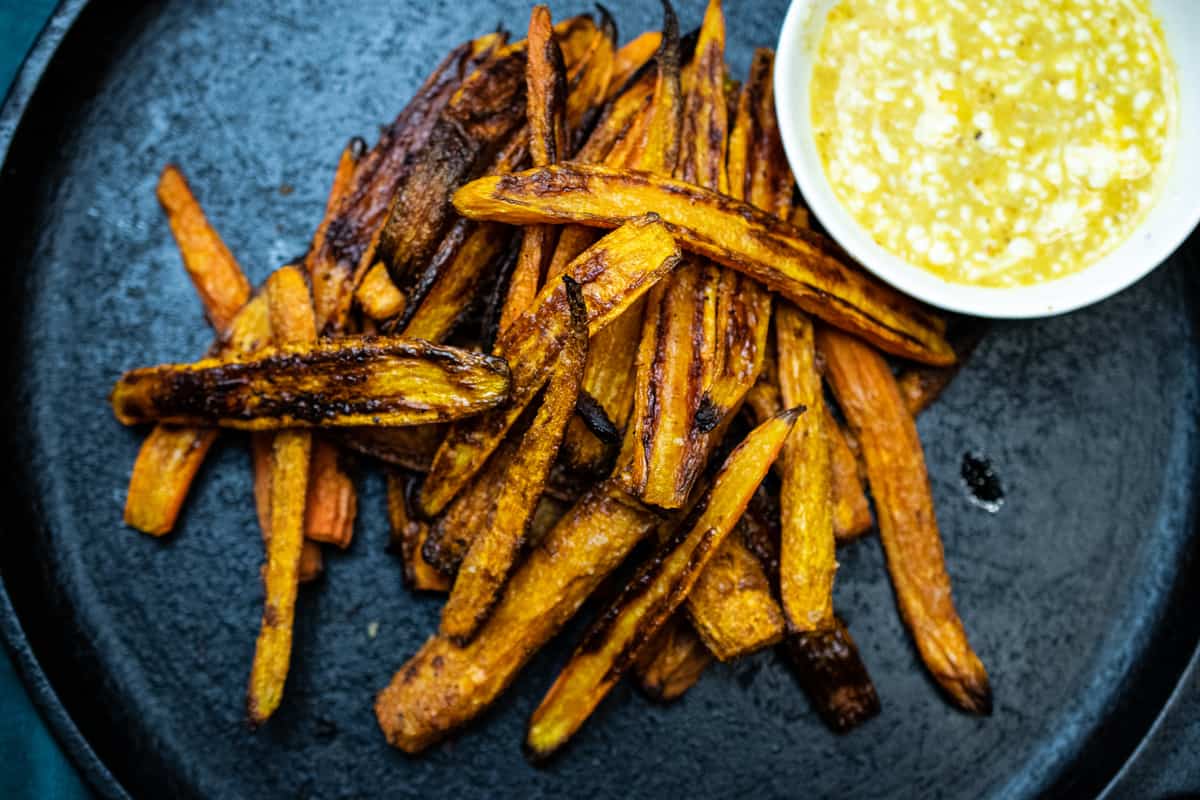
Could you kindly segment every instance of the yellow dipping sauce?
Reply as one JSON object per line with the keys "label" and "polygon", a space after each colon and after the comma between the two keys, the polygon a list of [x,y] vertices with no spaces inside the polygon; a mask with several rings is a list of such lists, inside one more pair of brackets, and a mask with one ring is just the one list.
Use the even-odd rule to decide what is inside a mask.
{"label": "yellow dipping sauce", "polygon": [[1088,266],[1128,238],[1154,203],[1169,163],[1175,128],[1177,92],[1164,38],[1146,0],[843,0],[829,12],[820,39],[810,86],[812,125],[819,154],[834,192],[853,217],[885,249],[949,281],[992,287],[1032,284],[1060,277]]}

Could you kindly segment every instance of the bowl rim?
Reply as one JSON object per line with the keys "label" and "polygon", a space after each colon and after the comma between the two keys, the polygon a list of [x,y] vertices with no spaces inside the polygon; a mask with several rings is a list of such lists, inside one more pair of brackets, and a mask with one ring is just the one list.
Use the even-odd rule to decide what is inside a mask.
{"label": "bowl rim", "polygon": [[[1166,196],[1192,139],[1200,139],[1200,132],[1184,139],[1184,105],[1189,85],[1168,36],[1179,98],[1168,176],[1147,216],[1121,244],[1089,266],[1065,276],[1040,283],[1011,287],[984,287],[948,281],[893,254],[877,244],[836,198],[812,141],[808,107],[809,58],[806,31],[811,15],[830,3],[826,0],[791,0],[777,44],[773,78],[776,113],[783,146],[797,183],[810,209],[830,235],[862,268],[899,290],[930,305],[953,312],[998,319],[1044,318],[1073,311],[1106,299],[1140,280],[1169,259],[1200,224],[1200,192],[1188,202],[1187,193],[1175,192]],[[1156,236],[1149,236],[1150,223],[1162,216],[1168,201],[1190,203],[1175,215],[1176,219]],[[1158,13],[1164,0],[1156,0],[1153,7]]]}

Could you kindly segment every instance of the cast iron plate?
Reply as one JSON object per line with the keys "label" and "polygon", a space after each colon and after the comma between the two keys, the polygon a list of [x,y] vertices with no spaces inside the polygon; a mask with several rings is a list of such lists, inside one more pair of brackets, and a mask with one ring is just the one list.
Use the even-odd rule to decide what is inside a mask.
{"label": "cast iron plate", "polygon": [[[181,797],[540,796],[655,797],[683,788],[692,796],[999,797],[1092,796],[1109,784],[1172,701],[1200,635],[1193,578],[1197,377],[1195,237],[1167,266],[1109,302],[1063,318],[999,326],[940,404],[920,420],[957,600],[995,688],[995,715],[981,720],[952,711],[926,678],[898,620],[876,540],[843,548],[837,595],[884,700],[883,716],[845,738],[827,733],[782,665],[769,653],[712,670],[680,704],[660,709],[623,686],[606,702],[565,756],[544,770],[529,767],[518,752],[524,721],[565,656],[572,632],[535,659],[511,691],[470,732],[416,760],[387,748],[370,711],[373,695],[433,628],[439,604],[405,593],[386,544],[381,479],[366,472],[356,539],[346,554],[329,554],[324,581],[302,591],[294,666],[282,711],[256,735],[245,730],[242,701],[261,606],[261,546],[251,505],[246,452],[237,436],[226,436],[202,472],[176,534],[159,542],[124,529],[120,517],[127,475],[144,432],[119,427],[104,401],[114,378],[127,367],[198,356],[210,338],[153,195],[156,174],[168,159],[180,162],[227,241],[255,281],[304,248],[321,208],[336,154],[347,139],[391,118],[445,49],[500,22],[519,30],[528,18],[527,0],[491,3],[263,0],[99,4],[72,0],[59,10],[3,112],[0,241],[4,241],[4,535],[0,540],[5,635],[38,702],[94,787],[107,796]],[[785,3],[730,4],[730,62],[744,76],[753,45],[773,45]],[[992,460],[1008,499],[994,515],[969,502],[958,473],[967,450]],[[657,25],[653,4],[628,2],[614,9],[626,36]],[[699,22],[703,3],[690,0],[679,9],[686,28]],[[1187,762],[1185,748],[1160,763]]]}

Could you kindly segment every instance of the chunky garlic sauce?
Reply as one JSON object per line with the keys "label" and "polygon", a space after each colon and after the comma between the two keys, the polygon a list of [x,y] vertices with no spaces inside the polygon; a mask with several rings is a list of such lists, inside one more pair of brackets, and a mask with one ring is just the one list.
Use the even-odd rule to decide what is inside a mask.
{"label": "chunky garlic sauce", "polygon": [[1176,87],[1164,38],[1146,0],[843,0],[831,10],[821,33],[810,86],[812,127],[827,176],[838,199],[883,248],[948,280],[983,286],[1013,286],[1047,281],[1084,268],[1125,240],[1153,205],[1170,160],[1176,114]]}

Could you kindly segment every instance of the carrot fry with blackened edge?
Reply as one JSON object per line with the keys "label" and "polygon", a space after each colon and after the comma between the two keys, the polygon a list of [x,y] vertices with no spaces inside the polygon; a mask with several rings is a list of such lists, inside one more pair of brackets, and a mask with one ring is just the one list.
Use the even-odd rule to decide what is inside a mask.
{"label": "carrot fry with blackened edge", "polygon": [[862,336],[888,352],[925,363],[946,365],[954,362],[954,353],[943,337],[944,322],[914,302],[856,267],[847,266],[835,254],[836,248],[822,235],[796,228],[746,204],[693,185],[655,175],[595,165],[571,163],[476,180],[459,189],[453,202],[463,216],[516,224],[580,222],[600,228],[618,226],[642,209],[652,209],[662,218],[685,249],[751,276],[823,321]]}
{"label": "carrot fry with blackened edge", "polygon": [[207,359],[191,364],[167,365],[130,371],[117,382],[110,399],[118,420],[127,425],[153,420],[184,424],[212,424],[251,431],[294,427],[389,426],[414,425],[468,417],[503,404],[509,397],[509,370],[504,360],[467,350],[390,337],[330,340],[265,348],[252,357],[233,360]]}
{"label": "carrot fry with blackened edge", "polygon": [[845,417],[861,443],[884,549],[900,613],[912,634],[918,650],[930,673],[960,708],[977,713],[990,713],[991,693],[985,668],[970,646],[961,620],[954,606],[923,453],[912,416],[905,407],[888,364],[876,351],[858,340],[833,329],[822,328],[817,331],[818,349],[825,362],[825,372]]}
{"label": "carrot fry with blackened edge", "polygon": [[630,582],[615,602],[598,617],[533,715],[527,731],[526,750],[533,758],[546,758],[563,746],[636,659],[640,648],[653,637],[684,600],[710,557],[734,526],[775,459],[803,409],[795,409],[778,416],[752,431],[726,460],[708,492],[685,521]]}
{"label": "carrot fry with blackened edge", "polygon": [[[276,433],[273,441],[270,498],[270,521],[264,577],[265,596],[261,627],[256,647],[247,696],[247,709],[251,724],[258,725],[266,721],[280,704],[290,664],[296,596],[304,541],[304,521],[312,433],[302,430],[284,430]],[[266,287],[273,335],[278,345],[309,344],[316,340],[316,328],[308,286],[298,269],[285,267],[271,275]]]}
{"label": "carrot fry with blackened edge", "polygon": [[[502,408],[452,427],[436,456],[421,493],[420,506],[426,516],[435,516],[474,476],[546,380],[563,341],[566,295],[563,285],[547,285],[531,308],[503,333],[495,351],[509,362],[513,371],[512,400]],[[679,249],[655,218],[651,217],[620,228],[583,253],[566,272],[580,284],[588,308],[589,330],[593,337],[678,263]]]}
{"label": "carrot fry with blackened edge", "polygon": [[826,629],[833,624],[833,588],[836,566],[831,463],[829,435],[824,426],[824,390],[816,364],[813,325],[806,315],[785,302],[776,308],[777,366],[781,398],[785,407],[804,405],[811,410],[796,426],[784,449],[780,499],[782,525],[780,571],[780,596],[791,630],[812,631]]}
{"label": "carrot fry with blackened edge", "polygon": [[788,637],[780,647],[813,706],[826,724],[836,733],[845,733],[880,713],[880,701],[853,639],[842,620],[835,616],[830,624],[814,631],[798,633]]}
{"label": "carrot fry with blackened edge", "polygon": [[646,31],[617,50],[615,54],[612,78],[610,82],[610,92],[613,96],[624,88],[628,82],[645,66],[659,49],[662,41],[662,33],[658,31]]}
{"label": "carrot fry with blackened edge", "polygon": [[546,386],[541,404],[530,426],[522,437],[516,453],[501,481],[501,487],[484,528],[474,539],[459,570],[451,595],[442,613],[440,634],[460,643],[469,641],[492,610],[522,548],[535,510],[558,452],[567,423],[575,409],[588,346],[587,312],[578,284],[565,276],[570,320],[567,336]]}
{"label": "carrot fry with blackened edge", "polygon": [[411,754],[421,751],[480,714],[512,683],[520,669],[575,613],[600,582],[622,563],[636,544],[652,533],[662,518],[604,482],[590,489],[527,556],[510,579],[509,585],[487,622],[468,646],[459,647],[445,637],[433,636],[401,667],[375,701],[376,717],[389,743]]}

